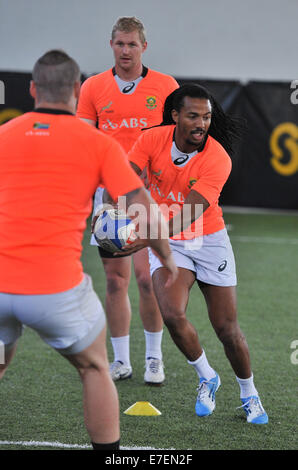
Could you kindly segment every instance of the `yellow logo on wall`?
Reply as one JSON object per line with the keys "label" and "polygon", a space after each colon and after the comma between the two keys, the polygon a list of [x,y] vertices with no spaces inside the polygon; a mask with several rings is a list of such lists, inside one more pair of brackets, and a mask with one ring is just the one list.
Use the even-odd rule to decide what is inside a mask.
{"label": "yellow logo on wall", "polygon": [[[298,126],[291,122],[284,122],[275,127],[271,135],[269,143],[272,154],[271,163],[274,169],[283,176],[289,176],[298,172]],[[281,145],[283,141],[283,147]],[[290,158],[287,158],[288,154]]]}
{"label": "yellow logo on wall", "polygon": [[3,124],[11,119],[12,119],[22,114],[23,114],[23,112],[17,109],[11,108],[7,108],[1,111],[0,112],[0,125]]}

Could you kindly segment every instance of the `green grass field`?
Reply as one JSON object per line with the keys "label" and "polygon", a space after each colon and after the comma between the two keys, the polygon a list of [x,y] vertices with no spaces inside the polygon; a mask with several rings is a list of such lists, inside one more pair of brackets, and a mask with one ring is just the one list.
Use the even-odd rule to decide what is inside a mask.
{"label": "green grass field", "polygon": [[[298,217],[294,215],[248,214],[224,213],[234,250],[237,264],[239,321],[248,341],[256,384],[269,417],[269,424],[264,426],[248,425],[243,410],[236,408],[240,405],[238,384],[217,338],[210,325],[199,288],[193,287],[188,308],[188,317],[197,328],[203,346],[213,367],[220,373],[222,386],[217,395],[217,405],[213,415],[207,418],[198,418],[194,412],[197,383],[196,374],[172,342],[166,329],[164,330],[163,349],[166,377],[164,386],[156,388],[145,386],[143,382],[145,349],[143,329],[138,313],[138,295],[134,278],[130,286],[130,296],[133,312],[131,331],[131,355],[133,370],[133,379],[117,383],[120,401],[121,421],[121,446],[125,448],[138,447],[145,448],[191,450],[297,450],[297,379],[298,365],[294,363],[291,346],[293,340],[298,340],[297,317]],[[1,425],[0,430],[0,449],[60,449],[59,444],[89,445],[89,439],[84,427],[81,403],[81,385],[76,372],[66,361],[44,344],[34,332],[26,328],[15,357],[0,386]],[[100,261],[94,247],[89,247],[89,231],[84,238],[83,264],[86,272],[92,275],[95,289],[104,303],[105,281]],[[129,416],[122,413],[136,401],[148,401],[161,411],[162,415],[153,417]],[[109,339],[107,343],[111,360],[111,349]],[[26,442],[31,442],[31,447],[23,447]]]}

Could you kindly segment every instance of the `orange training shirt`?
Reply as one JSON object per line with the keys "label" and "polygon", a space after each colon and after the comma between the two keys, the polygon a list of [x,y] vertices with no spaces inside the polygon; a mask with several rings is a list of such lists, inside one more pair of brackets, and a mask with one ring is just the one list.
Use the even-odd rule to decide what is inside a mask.
{"label": "orange training shirt", "polygon": [[[197,191],[208,201],[210,205],[203,215],[203,234],[209,234],[221,230],[225,226],[221,209],[218,204],[220,193],[231,171],[231,159],[225,150],[216,140],[209,136],[203,150],[196,155],[183,167],[176,166],[171,159],[171,152],[175,125],[170,125],[149,129],[144,131],[128,154],[129,160],[134,163],[142,170],[146,165],[147,167],[151,195],[158,204],[166,219],[170,218],[181,210],[184,201],[191,189]],[[197,236],[193,229],[193,236],[186,235],[188,239]],[[176,238],[185,239],[182,234]],[[171,205],[171,211],[170,215],[168,209]]]}
{"label": "orange training shirt", "polygon": [[135,91],[131,94],[125,94],[120,91],[113,74],[113,68],[102,73],[92,76],[85,80],[81,88],[77,111],[77,116],[81,118],[88,119],[98,122],[98,128],[107,134],[113,136],[123,147],[127,153],[141,133],[142,128],[149,127],[159,124],[162,120],[163,107],[166,97],[179,86],[173,77],[143,67],[147,72],[137,85]]}
{"label": "orange training shirt", "polygon": [[83,268],[81,264],[82,240],[87,218],[91,212],[93,195],[99,183],[104,184],[114,199],[144,185],[129,165],[126,154],[118,143],[69,113],[56,110],[37,110],[18,117],[0,127],[0,292],[20,294],[48,294],[67,290],[78,284],[83,278]]}

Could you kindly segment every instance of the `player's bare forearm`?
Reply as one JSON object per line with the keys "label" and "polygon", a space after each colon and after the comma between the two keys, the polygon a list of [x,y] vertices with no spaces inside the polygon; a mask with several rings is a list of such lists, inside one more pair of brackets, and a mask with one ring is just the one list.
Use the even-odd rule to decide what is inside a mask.
{"label": "player's bare forearm", "polygon": [[[173,282],[176,278],[178,274],[177,268],[174,262],[169,244],[167,233],[167,225],[156,204],[146,190],[142,187],[125,195],[126,196],[126,209],[129,213],[129,209],[132,205],[138,214],[128,214],[132,217],[137,216],[138,218],[139,230],[140,237],[146,245],[151,247],[159,258],[164,266],[170,271],[169,283]],[[147,236],[143,236],[144,233]]]}
{"label": "player's bare forearm", "polygon": [[192,189],[186,198],[181,210],[181,212],[169,220],[169,237],[172,237],[182,232],[188,228],[194,221],[198,219],[209,206],[209,202],[200,194]]}

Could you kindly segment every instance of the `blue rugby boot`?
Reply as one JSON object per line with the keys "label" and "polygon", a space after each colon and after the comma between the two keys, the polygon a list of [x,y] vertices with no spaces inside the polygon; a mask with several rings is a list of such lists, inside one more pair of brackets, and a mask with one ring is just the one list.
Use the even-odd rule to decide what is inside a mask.
{"label": "blue rugby boot", "polygon": [[214,411],[215,407],[215,394],[219,387],[221,383],[219,375],[216,373],[215,377],[211,379],[207,380],[203,377],[200,378],[198,390],[198,394],[196,403],[195,408],[196,414],[200,417],[208,416]]}
{"label": "blue rugby boot", "polygon": [[257,396],[250,396],[250,397],[242,399],[241,400],[243,404],[238,408],[243,408],[246,414],[248,423],[259,424],[267,424],[268,422],[268,416],[263,407],[260,398]]}

